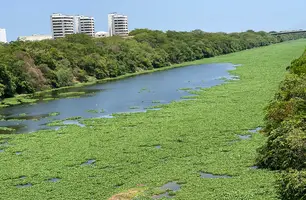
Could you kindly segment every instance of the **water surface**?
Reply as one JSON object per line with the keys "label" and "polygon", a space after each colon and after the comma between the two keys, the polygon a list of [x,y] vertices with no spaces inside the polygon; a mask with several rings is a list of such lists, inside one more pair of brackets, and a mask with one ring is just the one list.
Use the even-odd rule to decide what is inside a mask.
{"label": "water surface", "polygon": [[[111,118],[111,113],[134,112],[144,111],[151,106],[170,103],[172,101],[179,100],[184,96],[191,95],[186,88],[195,89],[210,87],[224,83],[225,79],[230,79],[234,77],[227,72],[234,69],[234,65],[227,63],[221,64],[209,64],[185,67],[152,73],[94,85],[78,88],[65,89],[64,92],[81,92],[85,93],[79,98],[61,98],[63,95],[58,91],[52,93],[52,98],[59,98],[47,102],[41,101],[33,105],[21,105],[0,109],[0,115],[4,116],[4,120],[0,122],[0,126],[10,127],[16,130],[16,133],[27,133],[51,128],[45,125],[55,120],[65,120],[65,119],[78,116],[84,118],[93,118],[102,117]],[[49,113],[59,112],[59,116],[49,116]],[[70,124],[83,125],[76,122],[69,121],[65,124]],[[1,131],[0,134],[5,132]]]}

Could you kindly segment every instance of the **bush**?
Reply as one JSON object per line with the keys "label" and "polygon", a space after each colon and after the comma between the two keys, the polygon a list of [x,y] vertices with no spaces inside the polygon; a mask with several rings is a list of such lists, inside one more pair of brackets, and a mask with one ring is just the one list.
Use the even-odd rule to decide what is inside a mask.
{"label": "bush", "polygon": [[306,168],[306,135],[305,130],[306,126],[305,121],[305,116],[300,118],[294,119],[282,122],[280,126],[270,132],[268,138],[266,145],[259,150],[259,155],[257,159],[257,165],[262,168],[268,168],[274,170],[285,170],[289,168],[300,169]]}
{"label": "bush", "polygon": [[306,171],[288,170],[290,171],[282,173],[281,177],[278,181],[278,189],[280,197],[281,200],[305,200],[306,198]]}
{"label": "bush", "polygon": [[298,59],[294,60],[289,68],[290,73],[282,83],[274,99],[267,108],[267,113],[265,119],[266,125],[264,129],[265,134],[268,136],[267,142],[263,147],[258,150],[259,154],[257,158],[257,165],[262,168],[268,168],[274,170],[287,170],[282,172],[281,178],[278,181],[278,192],[282,200],[302,200],[306,199],[306,72],[306,52]]}

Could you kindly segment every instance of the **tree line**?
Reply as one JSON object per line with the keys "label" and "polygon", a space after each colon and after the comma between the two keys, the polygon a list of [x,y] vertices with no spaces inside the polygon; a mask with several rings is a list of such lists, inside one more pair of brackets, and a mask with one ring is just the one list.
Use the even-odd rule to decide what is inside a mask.
{"label": "tree line", "polygon": [[11,97],[17,94],[28,94],[38,91],[74,85],[76,83],[82,83],[99,79],[110,78],[130,73],[164,67],[174,64],[206,58],[272,44],[305,37],[305,34],[294,34],[290,35],[274,36],[263,31],[255,32],[251,30],[239,33],[209,33],[198,30],[187,32],[166,31],[166,32],[143,29],[136,29],[130,33],[128,38],[113,37],[107,38],[94,38],[81,34],[70,35],[60,39],[35,42],[31,42],[15,41],[8,44],[0,44],[0,98],[4,98]]}
{"label": "tree line", "polygon": [[265,119],[266,124],[263,132],[267,135],[268,139],[265,145],[259,149],[259,155],[257,161],[259,167],[282,171],[281,175],[278,181],[278,189],[279,197],[284,200],[302,200],[306,199],[306,50],[301,57],[293,61],[291,65],[288,67],[289,73],[284,81],[280,85],[279,89],[274,99],[267,108],[267,113]]}

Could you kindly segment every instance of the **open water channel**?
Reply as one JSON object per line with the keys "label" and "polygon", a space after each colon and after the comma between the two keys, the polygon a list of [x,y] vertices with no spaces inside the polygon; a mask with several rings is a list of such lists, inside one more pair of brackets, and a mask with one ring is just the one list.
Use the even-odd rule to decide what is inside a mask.
{"label": "open water channel", "polygon": [[[193,89],[206,88],[222,84],[225,80],[235,78],[227,71],[235,69],[235,65],[228,63],[207,64],[177,68],[164,71],[156,72],[104,83],[84,87],[67,89],[60,92],[86,92],[86,94],[78,98],[61,98],[47,102],[41,101],[33,105],[27,104],[14,106],[6,108],[0,109],[0,114],[5,118],[0,122],[0,126],[13,128],[17,131],[14,133],[27,133],[43,129],[51,129],[46,124],[56,120],[65,120],[65,119],[78,116],[84,118],[88,118],[111,117],[112,113],[133,112],[141,112],[153,106],[160,104],[166,104],[181,99],[181,97],[191,95],[188,91],[180,89],[185,88],[189,88]],[[54,112],[59,112],[59,116],[48,116]],[[52,97],[57,99],[59,92],[55,92]],[[87,112],[93,110],[97,112]]]}

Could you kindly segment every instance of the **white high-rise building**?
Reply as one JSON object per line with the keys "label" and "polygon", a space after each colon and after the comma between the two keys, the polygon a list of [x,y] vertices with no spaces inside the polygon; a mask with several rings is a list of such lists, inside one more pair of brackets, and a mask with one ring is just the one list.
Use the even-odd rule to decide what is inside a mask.
{"label": "white high-rise building", "polygon": [[77,16],[79,20],[78,22],[79,26],[79,33],[84,33],[90,36],[94,37],[95,35],[95,21],[93,17],[79,16]]}
{"label": "white high-rise building", "polygon": [[69,15],[57,14],[52,14],[51,17],[52,36],[55,39],[65,37],[65,35],[76,33],[75,26],[74,27],[75,20],[74,16]]}
{"label": "white high-rise building", "polygon": [[52,36],[54,39],[59,38],[65,37],[65,35],[68,35],[78,33],[82,33],[86,34],[90,36],[94,36],[95,34],[94,18],[93,17],[79,16],[68,15],[58,14],[51,15]]}
{"label": "white high-rise building", "polygon": [[112,13],[108,15],[108,22],[109,36],[116,36],[114,35],[123,36],[128,36],[129,33],[128,28],[128,17],[125,15],[123,15],[115,13]]}
{"label": "white high-rise building", "polygon": [[0,42],[7,43],[6,30],[5,29],[1,29],[0,27]]}

